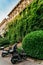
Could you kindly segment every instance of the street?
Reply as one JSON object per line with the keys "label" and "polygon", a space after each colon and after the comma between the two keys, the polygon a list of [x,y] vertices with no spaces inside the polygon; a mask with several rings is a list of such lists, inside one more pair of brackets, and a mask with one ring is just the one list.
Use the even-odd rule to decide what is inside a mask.
{"label": "street", "polygon": [[8,59],[7,57],[3,58],[1,56],[2,51],[0,51],[0,65],[12,65],[8,56]]}
{"label": "street", "polygon": [[[38,65],[43,65],[43,59],[42,61],[38,60],[40,61],[35,60],[28,58],[30,59],[28,59],[25,61],[15,64],[13,65]],[[10,60],[11,60],[11,57],[7,57],[3,58],[1,56],[1,51],[0,53],[0,65],[12,65],[14,64],[12,64]]]}

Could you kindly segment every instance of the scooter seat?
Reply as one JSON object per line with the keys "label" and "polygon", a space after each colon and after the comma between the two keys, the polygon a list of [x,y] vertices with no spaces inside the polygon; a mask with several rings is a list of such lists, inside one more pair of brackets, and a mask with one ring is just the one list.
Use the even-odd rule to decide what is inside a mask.
{"label": "scooter seat", "polygon": [[9,53],[7,51],[3,51],[2,53]]}

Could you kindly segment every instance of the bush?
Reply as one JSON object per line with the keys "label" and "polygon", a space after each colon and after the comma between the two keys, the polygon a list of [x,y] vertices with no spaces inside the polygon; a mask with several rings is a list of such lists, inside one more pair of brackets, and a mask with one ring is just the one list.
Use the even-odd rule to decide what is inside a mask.
{"label": "bush", "polygon": [[39,59],[43,59],[43,31],[39,30],[41,31],[35,31],[28,34],[27,34],[23,40],[22,44],[23,48],[27,54],[28,55],[35,58]]}
{"label": "bush", "polygon": [[8,39],[4,38],[1,38],[3,39],[0,39],[0,47],[3,46],[7,46],[11,43],[10,42]]}

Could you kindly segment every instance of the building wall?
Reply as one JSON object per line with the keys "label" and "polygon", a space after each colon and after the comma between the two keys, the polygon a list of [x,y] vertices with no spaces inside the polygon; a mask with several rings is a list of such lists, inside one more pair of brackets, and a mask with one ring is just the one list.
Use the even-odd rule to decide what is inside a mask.
{"label": "building wall", "polygon": [[7,23],[7,19],[4,19],[0,25],[0,35],[1,35],[5,32],[5,28]]}
{"label": "building wall", "polygon": [[9,16],[8,21],[12,20],[15,16],[17,16],[24,8],[25,10],[25,7],[29,4],[31,4],[29,3],[33,0],[20,0],[23,2],[19,2],[19,4],[12,10],[13,11],[9,13],[8,18]]}
{"label": "building wall", "polygon": [[11,21],[9,20],[11,20],[15,17],[24,9],[26,9],[24,8],[32,2],[32,0],[21,0],[15,7],[7,16],[8,17],[4,19],[0,25],[0,34],[3,34],[4,32],[4,28],[5,28],[7,23]]}

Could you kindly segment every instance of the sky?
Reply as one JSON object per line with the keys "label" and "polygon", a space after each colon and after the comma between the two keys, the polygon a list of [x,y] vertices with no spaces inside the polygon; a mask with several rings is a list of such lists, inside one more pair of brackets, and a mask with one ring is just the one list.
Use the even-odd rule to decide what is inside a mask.
{"label": "sky", "polygon": [[17,4],[20,0],[0,0],[0,23],[10,12]]}

